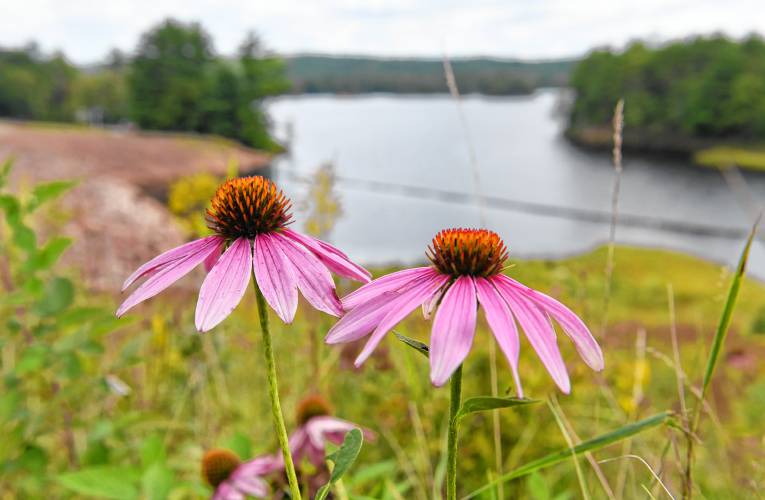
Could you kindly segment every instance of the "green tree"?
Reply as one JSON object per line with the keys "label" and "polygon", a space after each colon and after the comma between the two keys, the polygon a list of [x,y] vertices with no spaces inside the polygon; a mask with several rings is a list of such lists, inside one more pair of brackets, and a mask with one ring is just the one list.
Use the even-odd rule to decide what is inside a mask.
{"label": "green tree", "polygon": [[213,57],[213,48],[210,38],[198,23],[185,24],[169,18],[142,36],[135,53],[128,79],[130,94],[130,104],[132,117],[141,127],[147,129],[196,131],[201,127],[203,100],[208,92],[208,73]]}

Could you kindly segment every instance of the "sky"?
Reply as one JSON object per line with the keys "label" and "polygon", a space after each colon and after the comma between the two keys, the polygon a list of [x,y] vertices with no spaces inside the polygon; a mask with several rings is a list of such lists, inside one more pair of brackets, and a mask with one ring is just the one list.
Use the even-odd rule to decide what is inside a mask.
{"label": "sky", "polygon": [[669,39],[719,31],[737,37],[753,32],[765,34],[765,0],[525,0],[483,1],[425,0],[419,1],[381,0],[0,0],[0,46],[18,46],[35,39],[44,50],[62,49],[75,63],[88,64],[101,59],[114,47],[130,52],[135,46],[140,34],[166,17],[187,21],[200,21],[213,38],[216,50],[224,55],[233,53],[248,31],[255,30],[270,48],[282,54],[310,53],[357,54],[383,56],[461,56],[480,55],[529,59],[541,59],[578,56],[593,48],[607,45],[619,48],[635,37],[658,43]]}

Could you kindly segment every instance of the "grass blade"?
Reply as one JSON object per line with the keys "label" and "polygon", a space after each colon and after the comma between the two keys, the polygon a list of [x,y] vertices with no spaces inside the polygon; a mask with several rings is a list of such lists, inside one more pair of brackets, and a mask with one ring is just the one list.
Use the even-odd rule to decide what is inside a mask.
{"label": "grass blade", "polygon": [[476,490],[465,496],[462,500],[473,498],[485,491],[490,489],[500,482],[504,482],[524,476],[541,469],[551,466],[569,459],[574,455],[578,455],[583,453],[600,449],[628,438],[667,422],[673,416],[672,412],[663,412],[640,421],[626,425],[618,429],[581,443],[571,448],[567,447],[521,466]]}
{"label": "grass blade", "polygon": [[718,325],[713,341],[704,375],[701,394],[701,404],[707,391],[708,387],[711,382],[717,362],[731,323],[732,315],[744,277],[751,247],[760,220],[759,216],[752,228],[739,260]]}

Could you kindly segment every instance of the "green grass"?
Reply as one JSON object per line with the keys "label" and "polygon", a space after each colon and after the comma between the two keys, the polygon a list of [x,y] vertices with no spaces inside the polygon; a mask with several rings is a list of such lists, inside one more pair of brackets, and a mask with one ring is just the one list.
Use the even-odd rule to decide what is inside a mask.
{"label": "green grass", "polygon": [[702,166],[717,168],[729,168],[733,165],[743,169],[759,171],[765,171],[765,147],[748,147],[718,146],[699,151],[695,153],[693,158],[694,162]]}
{"label": "green grass", "polygon": [[[169,291],[135,309],[132,322],[103,338],[106,350],[83,369],[118,376],[133,389],[123,398],[93,386],[91,396],[41,411],[48,389],[43,385],[28,417],[39,419],[37,441],[51,459],[47,473],[34,477],[7,470],[0,492],[13,492],[21,482],[38,482],[37,490],[67,498],[68,491],[50,477],[82,467],[136,467],[148,438],[163,443],[177,499],[205,493],[198,471],[202,452],[214,446],[231,447],[247,456],[275,450],[254,297],[249,292],[233,315],[211,333],[199,336],[192,325],[195,295]],[[673,284],[683,367],[695,385],[700,381],[732,275],[717,265],[679,253],[617,246],[608,329],[601,334],[605,248],[560,261],[517,261],[506,273],[567,303],[589,323],[603,345],[607,366],[601,376],[588,369],[563,335],[559,342],[572,377],[572,395],[557,395],[561,410],[582,442],[609,443],[615,430],[625,426],[677,408],[675,370],[666,361],[671,358],[666,284]],[[360,371],[351,366],[359,346],[325,346],[319,342],[334,320],[301,304],[294,325],[284,325],[272,316],[275,352],[288,429],[294,428],[293,410],[304,395],[319,392],[331,401],[337,415],[377,431],[378,440],[365,443],[357,462],[342,480],[349,494],[377,498],[397,498],[389,492],[394,488],[402,498],[431,499],[434,478],[442,478],[449,387],[435,389],[429,384],[427,359],[389,334]],[[750,498],[758,489],[762,450],[765,374],[760,362],[765,345],[759,326],[765,303],[765,287],[745,279],[708,398],[714,417],[702,420],[696,472],[697,488],[708,498]],[[504,471],[512,476],[536,463],[550,466],[504,484],[507,498],[540,498],[539,474],[551,495],[576,498],[581,492],[573,462],[565,459],[566,442],[546,404],[501,410]],[[490,414],[476,413],[461,421],[459,494],[465,495],[496,479]],[[634,436],[630,453],[642,457],[657,471],[663,458],[665,483],[676,496],[680,491],[680,468],[673,451],[663,453],[672,436],[683,442],[677,432],[662,426]],[[481,320],[474,347],[465,364],[463,394],[467,398],[489,394],[488,331]],[[658,498],[663,494],[643,465],[634,460],[618,459],[599,465],[613,489],[623,468],[627,477],[623,498],[645,498],[644,485]],[[520,369],[527,397],[542,400],[557,391],[527,342],[522,341]],[[72,466],[60,451],[61,423],[68,411],[71,417],[78,464]],[[430,324],[415,312],[396,329],[403,334],[427,342]],[[580,457],[584,484],[594,499],[604,494],[587,461]],[[625,453],[618,444],[592,452],[597,460],[613,459]],[[499,361],[500,392],[511,389],[511,374],[504,360]],[[648,332],[644,362],[636,351],[636,334],[642,327]],[[116,308],[113,299],[80,296],[80,305],[103,304]],[[645,395],[636,400],[636,387]]]}

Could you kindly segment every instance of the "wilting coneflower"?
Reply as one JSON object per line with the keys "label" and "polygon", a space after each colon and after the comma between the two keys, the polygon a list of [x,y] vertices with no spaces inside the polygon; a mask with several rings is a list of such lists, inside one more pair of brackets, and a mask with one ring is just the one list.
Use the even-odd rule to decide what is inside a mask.
{"label": "wilting coneflower", "polygon": [[[348,311],[328,333],[326,341],[331,344],[353,341],[371,335],[355,362],[357,366],[365,361],[388,332],[418,306],[422,305],[424,315],[428,317],[435,311],[431,333],[429,353],[431,382],[437,387],[452,379],[452,413],[460,407],[461,366],[471,348],[475,334],[478,305],[482,306],[487,321],[512,370],[518,395],[523,396],[518,370],[519,344],[518,324],[523,329],[527,338],[557,385],[565,393],[570,392],[570,381],[560,352],[551,318],[558,323],[573,342],[585,362],[595,370],[602,370],[604,362],[600,348],[581,319],[561,303],[502,274],[503,265],[508,255],[506,247],[498,235],[492,231],[460,228],[441,231],[435,236],[427,253],[431,266],[408,269],[386,275],[363,286],[343,299],[343,305]],[[449,480],[447,484],[447,497],[453,499],[456,464],[456,430],[452,436],[451,420],[449,438]]]}
{"label": "wilting coneflower", "polygon": [[[326,482],[326,476],[328,472],[326,462],[326,443],[328,442],[338,445],[342,444],[346,433],[355,428],[359,428],[367,439],[373,440],[376,436],[373,432],[347,421],[331,416],[332,410],[328,402],[321,397],[316,395],[304,398],[299,404],[297,410],[297,419],[298,427],[291,435],[289,439],[290,450],[297,466],[299,474],[303,476],[303,482],[308,484],[313,491]],[[312,474],[301,473],[301,467],[305,459],[314,469]]]}
{"label": "wilting coneflower", "polygon": [[203,262],[209,271],[201,287],[196,307],[195,322],[198,330],[204,332],[213,328],[229,315],[242,299],[252,273],[255,277],[255,289],[267,367],[269,390],[278,439],[283,453],[293,499],[300,499],[300,492],[289,451],[287,435],[279,401],[275,364],[268,325],[267,302],[284,322],[289,323],[294,319],[300,290],[309,303],[320,310],[339,317],[343,312],[330,272],[363,282],[369,282],[370,274],[336,248],[322,241],[299,233],[287,228],[291,220],[289,199],[270,180],[255,176],[225,181],[216,192],[207,211],[208,226],[215,234],[186,244],[166,252],[139,267],[124,283],[123,290],[142,277],[147,279],[122,303],[116,314],[120,316],[139,303],[159,293]]}
{"label": "wilting coneflower", "polygon": [[242,462],[237,455],[228,450],[220,449],[215,449],[207,452],[204,456],[202,462],[202,476],[214,489],[213,500],[242,500],[249,496],[264,498],[268,496],[269,490],[268,483],[262,478],[283,469],[283,462],[278,456],[262,456],[246,462]]}

